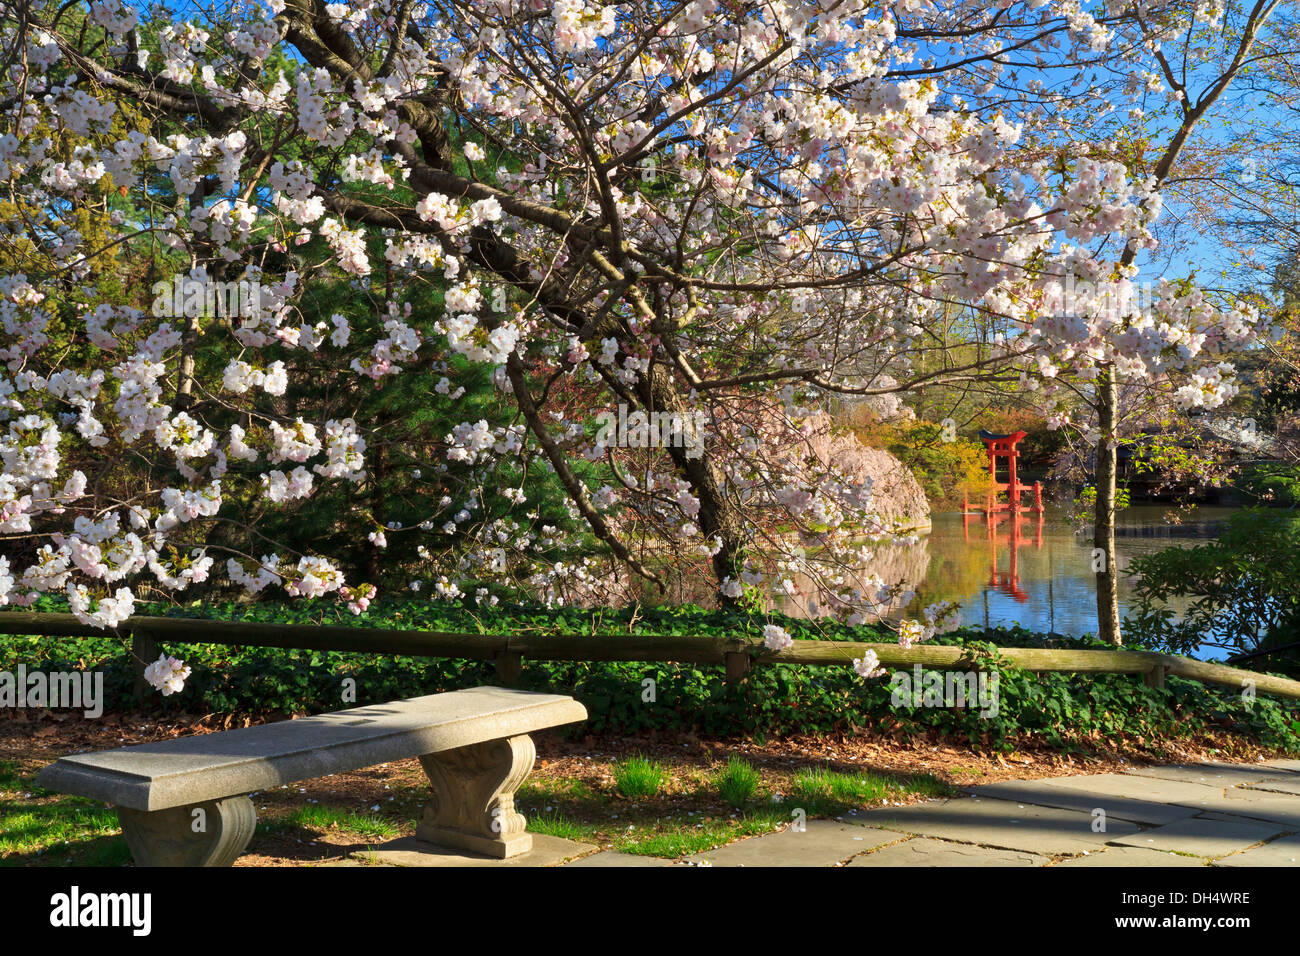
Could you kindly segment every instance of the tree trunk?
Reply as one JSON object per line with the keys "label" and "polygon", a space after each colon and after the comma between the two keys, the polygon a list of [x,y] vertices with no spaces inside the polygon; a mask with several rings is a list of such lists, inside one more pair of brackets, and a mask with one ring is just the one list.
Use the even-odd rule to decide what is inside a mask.
{"label": "tree trunk", "polygon": [[[1098,622],[1098,638],[1115,645],[1121,644],[1118,602],[1118,570],[1115,565],[1115,541],[1114,528],[1117,452],[1118,387],[1113,377],[1113,367],[1102,367],[1097,386],[1097,407],[1101,437],[1097,448],[1095,474],[1097,492],[1094,529],[1094,547],[1102,552],[1104,562],[1096,573]],[[1276,9],[1278,3],[1259,0],[1249,12],[1234,54],[1221,74],[1191,106],[1185,96],[1182,122],[1153,169],[1152,184],[1157,189],[1164,185],[1193,129],[1219,99],[1248,61],[1248,54],[1262,25]],[[1130,241],[1119,260],[1121,268],[1133,265],[1138,248]],[[1162,60],[1161,64],[1172,84],[1169,64]]]}
{"label": "tree trunk", "polygon": [[[381,515],[384,503],[383,484],[387,478],[387,466],[386,443],[380,440],[375,446],[370,463],[370,496],[369,507],[371,519],[381,524],[385,523]],[[366,541],[365,570],[368,583],[375,583],[381,579],[382,550],[375,542]],[[387,435],[389,422],[386,415],[380,414],[378,421],[377,436]]]}
{"label": "tree trunk", "polygon": [[1115,558],[1115,520],[1117,453],[1117,420],[1118,402],[1117,387],[1111,368],[1102,368],[1097,387],[1097,404],[1101,436],[1096,449],[1096,494],[1094,524],[1094,565],[1096,569],[1096,600],[1098,623],[1097,636],[1103,641],[1117,646],[1123,644],[1120,628],[1118,593],[1118,571]]}
{"label": "tree trunk", "polygon": [[180,359],[177,376],[177,385],[174,405],[177,411],[186,411],[191,407],[193,399],[193,390],[195,366],[195,355],[197,348],[200,330],[200,318],[196,317],[186,317],[182,335]]}
{"label": "tree trunk", "polygon": [[[728,577],[738,580],[744,558],[743,523],[725,492],[725,481],[721,469],[707,449],[697,457],[689,457],[683,448],[671,447],[666,450],[700,502],[698,518],[699,526],[706,540],[719,539],[721,546],[711,561],[718,586]],[[677,388],[667,368],[656,363],[651,367],[649,376],[640,381],[640,391],[648,412],[660,411],[674,413],[686,420],[696,411]],[[735,599],[720,594],[717,599],[724,605],[735,603]],[[703,443],[705,436],[700,435],[699,440]]]}

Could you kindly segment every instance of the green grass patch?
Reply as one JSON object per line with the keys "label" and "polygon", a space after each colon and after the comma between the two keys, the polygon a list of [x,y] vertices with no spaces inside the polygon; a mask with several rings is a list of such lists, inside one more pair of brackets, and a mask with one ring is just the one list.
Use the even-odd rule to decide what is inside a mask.
{"label": "green grass patch", "polygon": [[632,756],[611,765],[617,791],[630,800],[644,800],[658,795],[666,780],[666,771],[659,763],[641,756]]}
{"label": "green grass patch", "polygon": [[[528,819],[528,830],[607,847],[619,852],[672,859],[704,852],[741,838],[768,833],[790,824],[798,809],[810,816],[836,816],[847,810],[914,796],[946,796],[953,792],[947,785],[929,776],[897,777],[880,774],[845,774],[826,768],[812,768],[796,774],[789,795],[769,801],[755,799],[766,791],[762,772],[734,754],[725,767],[699,784],[692,793],[672,793],[651,806],[628,809],[624,803],[614,801],[575,780],[549,780],[521,791],[520,809]],[[655,764],[656,774],[635,770],[631,778],[640,782],[647,778],[663,781],[668,771]],[[637,767],[650,762],[639,756],[623,762],[625,781],[628,763]],[[745,806],[743,810],[732,809],[723,789]]]}
{"label": "green grass patch", "polygon": [[901,780],[889,776],[871,773],[846,774],[827,768],[809,768],[799,772],[795,777],[790,792],[783,801],[786,805],[799,806],[810,814],[836,815],[847,809],[864,807],[885,800],[913,796],[935,797],[948,795],[952,792],[949,786],[929,775]]}
{"label": "green grass patch", "polygon": [[595,827],[572,819],[557,811],[537,813],[525,813],[528,832],[547,835],[577,842],[592,842],[595,838]]}
{"label": "green grass patch", "polygon": [[726,768],[715,776],[713,783],[719,794],[727,803],[736,808],[741,808],[756,795],[761,778],[758,771],[752,765],[733,754],[728,760]]}
{"label": "green grass patch", "polygon": [[583,781],[572,778],[548,778],[535,780],[528,780],[516,791],[516,800],[540,804],[550,804],[571,801],[594,803],[604,802],[605,797]]}
{"label": "green grass patch", "polygon": [[289,814],[266,824],[266,831],[280,830],[295,827],[321,832],[336,829],[370,840],[395,838],[400,835],[402,828],[392,821],[373,813],[367,814],[323,804],[309,804],[298,808]]}
{"label": "green grass patch", "polygon": [[756,810],[737,817],[717,817],[697,823],[662,823],[643,832],[630,831],[615,841],[615,849],[625,853],[674,859],[682,856],[705,852],[738,839],[770,832],[790,822],[790,817],[782,808]]}
{"label": "green grass patch", "polygon": [[75,797],[61,796],[34,785],[30,779],[21,775],[15,762],[4,761],[0,763],[0,866],[46,865],[51,866],[120,866],[130,861],[130,853],[121,835],[116,812],[100,803]]}

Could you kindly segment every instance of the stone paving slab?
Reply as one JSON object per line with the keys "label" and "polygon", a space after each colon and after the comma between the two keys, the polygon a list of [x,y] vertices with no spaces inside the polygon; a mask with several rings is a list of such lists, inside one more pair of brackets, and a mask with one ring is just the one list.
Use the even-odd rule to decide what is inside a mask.
{"label": "stone paving slab", "polygon": [[1130,846],[1113,846],[1078,857],[1056,863],[1053,867],[1202,867],[1206,865],[1205,859],[1171,852]]}
{"label": "stone paving slab", "polygon": [[[1267,821],[1243,815],[1216,811],[1202,811],[1195,814],[1198,818],[1210,820],[1258,825],[1262,824],[1267,825],[1269,821]],[[1276,824],[1281,828],[1282,824]]]}
{"label": "stone paving slab", "polygon": [[585,856],[579,859],[571,861],[565,865],[572,867],[613,867],[622,868],[645,867],[670,867],[675,865],[674,861],[664,858],[625,853],[608,850]]}
{"label": "stone paving slab", "polygon": [[1206,802],[1201,809],[1280,824],[1290,831],[1300,831],[1300,798],[1291,795],[1254,789],[1232,788],[1227,791],[1224,797]]}
{"label": "stone paving slab", "polygon": [[1199,809],[1198,816],[1250,823],[1273,823],[1288,831],[1300,831],[1300,807],[1296,806],[1297,798],[1283,794],[1253,791],[1256,796],[1267,798],[1263,800],[1246,800],[1230,797],[1211,802]]}
{"label": "stone paving slab", "polygon": [[846,865],[856,867],[892,867],[896,866],[919,867],[1036,867],[1045,865],[1050,861],[1047,857],[1025,852],[996,849],[928,838],[913,838],[901,843],[885,846],[854,858]]}
{"label": "stone paving slab", "polygon": [[1212,786],[1138,775],[1109,773],[1077,777],[1052,778],[1041,782],[1044,786],[1065,789],[1085,789],[1090,792],[1106,794],[1159,803],[1164,803],[1201,808],[1216,800],[1222,800],[1225,786]]}
{"label": "stone paving slab", "polygon": [[790,828],[778,832],[744,839],[713,850],[687,857],[688,862],[705,863],[714,866],[797,866],[802,867],[833,866],[851,857],[884,844],[903,839],[905,834],[883,830],[875,830],[833,820],[807,820],[803,833]]}
{"label": "stone paving slab", "polygon": [[1057,785],[1047,785],[1049,781],[1038,780],[1034,781],[1008,781],[963,788],[977,796],[1085,812],[1090,813],[1099,807],[1105,810],[1107,817],[1141,824],[1160,825],[1195,815],[1198,811],[1194,808],[1091,792],[1085,789],[1070,789]]}
{"label": "stone paving slab", "polygon": [[1280,758],[1261,762],[1259,765],[1288,770],[1296,772],[1300,772],[1300,759]]}
{"label": "stone paving slab", "polygon": [[1270,779],[1247,785],[1238,789],[1246,789],[1289,794],[1300,796],[1300,776],[1289,780]]}
{"label": "stone paving slab", "polygon": [[1300,866],[1300,836],[1289,836],[1274,840],[1262,846],[1235,853],[1215,861],[1214,866],[1235,867],[1293,867]]}
{"label": "stone paving slab", "polygon": [[1295,783],[1300,781],[1300,777],[1288,771],[1259,764],[1237,764],[1197,763],[1190,764],[1138,767],[1131,768],[1126,774],[1199,784],[1204,786],[1227,787],[1256,783],[1267,780]]}
{"label": "stone paving slab", "polygon": [[859,814],[853,819],[868,826],[878,826],[911,833],[982,845],[1049,855],[1080,853],[1094,848],[1112,838],[1137,832],[1137,826],[1122,820],[1109,820],[1108,833],[1093,833],[1091,813],[974,797],[968,797],[919,804],[898,808],[884,808]]}
{"label": "stone paving slab", "polygon": [[1278,825],[1259,822],[1235,822],[1212,818],[1194,817],[1127,836],[1114,838],[1109,842],[1155,850],[1191,853],[1201,857],[1216,858],[1243,850],[1283,833]]}
{"label": "stone paving slab", "polygon": [[539,867],[552,866],[596,850],[596,846],[542,834],[533,834],[533,849],[526,853],[502,860],[437,846],[411,837],[400,838],[353,855],[368,863],[420,867]]}

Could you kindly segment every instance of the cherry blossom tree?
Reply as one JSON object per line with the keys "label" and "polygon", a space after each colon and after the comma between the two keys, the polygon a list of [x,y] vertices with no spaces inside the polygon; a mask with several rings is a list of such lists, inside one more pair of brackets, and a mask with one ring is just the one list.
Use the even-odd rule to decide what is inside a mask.
{"label": "cherry blossom tree", "polygon": [[[462,486],[416,527],[374,530],[372,539],[461,527],[462,546],[430,563],[437,597],[459,597],[466,582],[507,581],[549,601],[607,598],[607,567],[592,555],[538,558],[562,535],[503,473],[543,469],[563,492],[567,510],[623,574],[662,589],[670,574],[708,580],[723,602],[781,593],[857,623],[894,599],[890,583],[859,572],[875,543],[901,537],[873,508],[871,486],[809,452],[828,394],[861,396],[890,410],[914,390],[1012,375],[1054,397],[1064,380],[1094,383],[1101,448],[1113,441],[1107,410],[1116,379],[1147,382],[1187,408],[1212,406],[1232,395],[1231,354],[1254,341],[1255,315],[1175,282],[1138,310],[1074,292],[1074,283],[1134,279],[1137,252],[1152,245],[1167,165],[1152,172],[1121,141],[1139,103],[1161,86],[1159,50],[1218,15],[1209,6],[1015,2],[807,0],[592,3],[268,0],[184,12],[93,0],[89,3],[4,5],[0,174],[17,212],[0,237],[0,461],[0,603],[26,604],[42,593],[64,594],[80,619],[110,628],[127,619],[140,592],[217,586],[342,599],[359,613],[375,595],[373,582],[347,580],[331,555],[217,543],[210,533],[251,497],[271,506],[302,500],[325,482],[365,483],[378,426],[346,415],[308,421],[284,397],[309,357],[380,390],[417,367],[450,370],[432,401],[456,408],[455,362],[487,367],[513,422],[464,419],[446,435],[437,467],[459,474]],[[102,294],[102,269],[123,248],[134,258],[183,263],[182,290],[244,283],[239,313],[176,307],[178,295],[138,289]],[[968,360],[950,346],[954,308],[999,345]],[[358,304],[323,319],[307,306],[322,283],[351,283]],[[944,627],[944,607],[900,629],[906,643]],[[440,311],[413,315],[414,289],[436,291]],[[89,209],[110,225],[92,237],[76,225]],[[488,492],[514,504],[511,514],[483,515]]]}
{"label": "cherry blossom tree", "polygon": [[[1084,270],[1090,282],[1083,295],[1067,293],[1066,324],[1054,326],[1057,362],[1043,367],[1056,379],[1064,368],[1094,382],[1088,404],[1096,419],[1088,440],[1096,445],[1094,543],[1101,559],[1096,570],[1098,637],[1112,644],[1121,643],[1115,534],[1117,452],[1122,430],[1121,391],[1126,388],[1130,416],[1149,415],[1153,406],[1174,407],[1181,411],[1219,408],[1239,391],[1232,356],[1258,342],[1262,331],[1255,306],[1243,297],[1227,312],[1192,283],[1175,284],[1161,278],[1152,296],[1135,295],[1136,262],[1142,243],[1129,241],[1109,269],[1094,258]],[[1164,137],[1152,136],[1152,159],[1137,166],[1150,168],[1146,186],[1154,193],[1141,204],[1156,215],[1163,200],[1155,192],[1174,178],[1182,155],[1193,133],[1251,60],[1256,40],[1279,3],[1264,0],[1230,12],[1217,5],[1198,6],[1190,21],[1176,23],[1183,34],[1176,58],[1163,49],[1162,38],[1169,34],[1139,10],[1136,18],[1143,42],[1160,68],[1148,84],[1165,88],[1174,117]]]}

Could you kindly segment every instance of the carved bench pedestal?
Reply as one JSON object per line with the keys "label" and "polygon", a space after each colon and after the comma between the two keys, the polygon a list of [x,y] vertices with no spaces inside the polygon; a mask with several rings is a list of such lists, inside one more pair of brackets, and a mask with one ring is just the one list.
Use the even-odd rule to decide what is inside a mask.
{"label": "carved bench pedestal", "polygon": [[143,867],[173,866],[191,867],[195,866],[218,867],[230,866],[248,845],[256,825],[255,809],[247,795],[226,798],[154,811],[141,811],[120,806],[116,808],[124,836],[136,865]]}
{"label": "carved bench pedestal", "polygon": [[536,755],[534,743],[528,735],[518,735],[422,756],[419,759],[432,784],[432,800],[425,806],[416,834],[416,839],[504,859],[525,853],[532,849],[532,836],[525,831],[526,820],[515,808],[513,796],[532,768]]}

